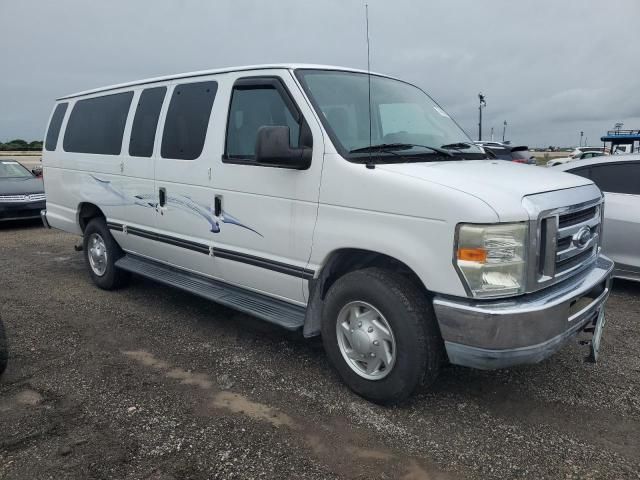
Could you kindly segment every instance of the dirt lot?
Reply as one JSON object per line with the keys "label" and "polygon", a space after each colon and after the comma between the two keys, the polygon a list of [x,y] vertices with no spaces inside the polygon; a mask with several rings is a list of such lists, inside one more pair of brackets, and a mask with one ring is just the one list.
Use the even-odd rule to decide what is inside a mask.
{"label": "dirt lot", "polygon": [[483,372],[454,367],[446,368],[434,388],[393,409],[375,406],[349,393],[329,368],[320,343],[304,339],[225,308],[142,279],[135,279],[129,288],[116,292],[100,291],[91,284],[73,236],[25,224],[0,227],[0,311],[11,341],[10,367],[0,381],[0,479],[70,478],[193,479],[355,478],[370,479],[640,478],[640,285],[617,281],[610,301],[601,362],[595,365],[582,362],[584,347],[570,345],[554,357],[536,366],[496,372]]}

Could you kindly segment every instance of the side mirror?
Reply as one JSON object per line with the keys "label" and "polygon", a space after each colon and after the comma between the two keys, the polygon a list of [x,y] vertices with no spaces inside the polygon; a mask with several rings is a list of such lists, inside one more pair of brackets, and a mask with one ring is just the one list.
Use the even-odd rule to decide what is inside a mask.
{"label": "side mirror", "polygon": [[36,167],[31,170],[32,174],[38,177],[42,176],[43,170],[43,168],[41,167]]}
{"label": "side mirror", "polygon": [[261,165],[302,170],[308,169],[311,163],[312,149],[307,147],[295,148],[290,147],[290,130],[288,126],[263,126],[258,129],[256,139],[255,154],[256,162]]}

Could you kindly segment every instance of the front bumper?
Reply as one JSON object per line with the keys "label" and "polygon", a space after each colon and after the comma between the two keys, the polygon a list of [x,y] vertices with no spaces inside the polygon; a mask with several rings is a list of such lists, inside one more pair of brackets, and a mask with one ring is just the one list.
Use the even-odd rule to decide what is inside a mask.
{"label": "front bumper", "polygon": [[434,307],[450,363],[481,369],[500,369],[520,364],[537,363],[550,356],[597,318],[609,295],[613,262],[606,257],[599,256],[591,269],[561,283],[538,292],[511,299],[488,301],[443,297],[434,297]]}
{"label": "front bumper", "polygon": [[0,221],[5,221],[27,219],[40,218],[40,211],[45,208],[46,201],[42,200],[43,201],[28,202],[0,203]]}

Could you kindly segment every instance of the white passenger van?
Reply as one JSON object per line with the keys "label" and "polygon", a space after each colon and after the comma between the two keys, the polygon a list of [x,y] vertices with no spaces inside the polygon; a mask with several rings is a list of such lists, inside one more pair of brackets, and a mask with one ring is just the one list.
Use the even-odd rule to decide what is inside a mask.
{"label": "white passenger van", "polygon": [[488,159],[439,105],[416,86],[386,76],[330,66],[274,65],[214,70],[150,79],[59,97],[49,123],[43,159],[47,203],[42,215],[46,225],[83,236],[86,261],[92,280],[104,290],[123,286],[131,272],[190,292],[309,336],[321,335],[330,361],[350,388],[374,402],[389,403],[408,397],[418,386],[432,383],[444,362],[487,370],[543,360],[582,331],[592,332],[591,356],[596,358],[604,322],[604,306],[609,290],[612,262],[600,254],[602,195],[590,180],[552,170]]}

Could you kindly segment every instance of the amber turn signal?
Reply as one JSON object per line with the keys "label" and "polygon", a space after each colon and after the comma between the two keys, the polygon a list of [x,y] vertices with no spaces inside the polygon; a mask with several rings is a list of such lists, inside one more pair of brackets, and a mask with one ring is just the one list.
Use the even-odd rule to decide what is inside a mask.
{"label": "amber turn signal", "polygon": [[480,263],[485,263],[487,259],[487,253],[485,249],[479,248],[459,248],[457,254],[458,260],[470,261]]}

